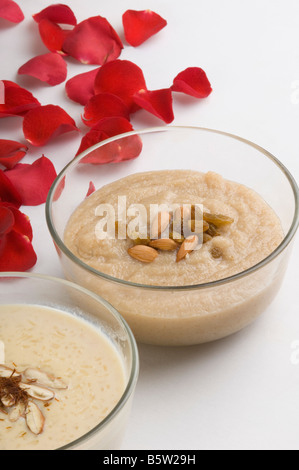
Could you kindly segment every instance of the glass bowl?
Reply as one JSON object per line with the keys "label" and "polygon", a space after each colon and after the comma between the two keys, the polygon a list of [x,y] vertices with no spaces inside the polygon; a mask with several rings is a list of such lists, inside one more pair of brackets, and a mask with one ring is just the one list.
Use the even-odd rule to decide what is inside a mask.
{"label": "glass bowl", "polygon": [[[150,344],[179,346],[203,343],[219,339],[234,333],[247,326],[265,310],[277,294],[286,269],[294,236],[298,226],[298,187],[292,176],[280,161],[261,147],[240,137],[223,132],[204,128],[166,126],[132,132],[111,138],[92,147],[75,158],[58,176],[49,193],[46,208],[47,224],[56,247],[66,278],[86,287],[102,296],[115,306],[131,327],[137,341]],[[280,220],[284,233],[284,240],[271,254],[257,264],[233,276],[207,283],[174,287],[137,284],[112,277],[91,267],[72,253],[64,243],[64,232],[70,216],[85,198],[91,181],[97,189],[126,176],[146,171],[179,169],[217,172],[228,180],[242,184],[252,189],[261,196],[276,213]],[[117,158],[118,149],[135,150],[137,138],[142,140],[142,150],[138,158],[114,164],[96,165],[86,162],[96,154],[106,161],[113,155]]]}
{"label": "glass bowl", "polygon": [[[94,427],[80,437],[64,445],[59,443],[57,450],[78,450],[119,449],[126,429],[139,371],[138,351],[135,339],[128,325],[115,309],[107,302],[95,294],[66,280],[37,274],[13,272],[0,273],[0,306],[21,305],[23,309],[27,306],[51,308],[50,315],[43,317],[43,322],[49,321],[50,327],[54,312],[66,313],[73,319],[82,320],[93,329],[100,330],[108,342],[119,362],[124,373],[125,387],[123,394],[109,414]],[[27,350],[36,343],[35,337],[32,341],[26,327],[26,332],[21,332],[24,337],[18,347],[22,361],[26,361]],[[61,356],[66,357],[69,345],[62,344],[60,350],[56,354],[55,360],[59,362],[63,371],[64,365]],[[84,346],[88,358],[90,344],[86,336],[80,339],[80,355]],[[42,351],[33,367],[40,367],[39,364],[52,364],[49,360],[44,358]],[[63,341],[67,334],[57,333],[59,339],[53,334],[52,327],[50,340],[55,343]],[[102,349],[102,343],[97,344],[97,339],[92,335],[94,350],[98,355]],[[7,345],[6,349],[9,356],[11,347],[14,355],[16,345]],[[60,325],[61,317],[55,317],[55,329]],[[79,410],[82,415],[77,413],[78,419],[84,419],[86,411]],[[34,446],[39,436],[33,436],[29,444]],[[34,323],[28,322],[34,326],[30,327],[36,336],[38,330]],[[79,323],[78,335],[83,335],[82,325]],[[48,442],[46,446],[41,439],[39,444],[45,446],[41,450],[48,449]],[[40,350],[45,349],[44,341],[40,341]],[[45,326],[46,330],[44,339],[49,336],[49,329]],[[45,435],[47,430],[47,416],[45,429],[40,436]],[[74,374],[81,374],[75,365]],[[63,401],[63,392],[57,401]],[[99,378],[103,370],[99,367]],[[1,340],[5,343],[4,339],[1,335],[1,325],[0,332]],[[50,414],[55,404],[51,404]],[[71,382],[70,389],[76,386]],[[65,420],[60,425],[65,427]],[[76,429],[80,423],[76,421]],[[98,369],[94,366],[93,371]],[[123,377],[118,379],[123,381]],[[16,330],[18,325],[16,321]],[[9,425],[13,428],[13,424]]]}

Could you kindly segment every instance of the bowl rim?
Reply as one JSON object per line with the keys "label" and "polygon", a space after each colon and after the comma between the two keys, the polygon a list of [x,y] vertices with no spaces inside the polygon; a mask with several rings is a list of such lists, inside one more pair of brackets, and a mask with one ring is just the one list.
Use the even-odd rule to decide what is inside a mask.
{"label": "bowl rim", "polygon": [[78,438],[56,449],[57,450],[68,450],[82,443],[103,429],[119,414],[133,394],[136,386],[139,374],[139,355],[137,343],[131,329],[126,321],[118,311],[106,300],[97,294],[73,282],[58,277],[31,272],[24,272],[12,271],[10,272],[0,272],[0,282],[2,278],[7,278],[11,279],[19,278],[44,281],[57,283],[69,288],[82,292],[92,298],[96,301],[101,303],[116,319],[124,328],[127,334],[131,350],[132,360],[131,368],[126,387],[117,403],[107,416],[91,429]]}
{"label": "bowl rim", "polygon": [[[293,176],[283,163],[271,153],[259,145],[249,140],[234,134],[228,132],[215,129],[195,126],[167,125],[140,129],[117,135],[109,138],[101,142],[90,147],[78,155],[71,161],[67,164],[57,176],[49,191],[45,207],[47,226],[54,242],[57,246],[67,257],[86,271],[92,274],[114,283],[146,290],[163,291],[186,291],[211,288],[212,287],[229,283],[249,275],[265,266],[277,257],[291,242],[298,228],[299,222],[299,188]],[[287,179],[293,192],[295,205],[292,223],[287,233],[276,249],[260,262],[241,272],[218,280],[193,285],[173,286],[165,286],[141,284],[116,278],[93,268],[74,255],[66,246],[58,234],[52,221],[51,210],[54,195],[57,187],[69,170],[79,161],[91,152],[118,139],[136,135],[148,134],[158,132],[171,132],[176,130],[194,130],[217,134],[234,139],[255,149],[261,153],[274,163],[281,171]]]}

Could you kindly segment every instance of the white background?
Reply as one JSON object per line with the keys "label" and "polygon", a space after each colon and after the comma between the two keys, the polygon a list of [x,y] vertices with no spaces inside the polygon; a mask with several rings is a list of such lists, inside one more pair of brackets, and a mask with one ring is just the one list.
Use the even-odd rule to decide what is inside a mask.
{"label": "white background", "polygon": [[[209,127],[235,133],[259,144],[271,152],[283,162],[298,181],[299,171],[298,139],[299,119],[299,2],[295,0],[184,0],[113,0],[100,2],[96,0],[65,0],[75,13],[79,21],[98,14],[107,18],[124,41],[121,17],[126,9],[152,9],[165,18],[169,25],[137,49],[126,45],[120,58],[132,60],[143,69],[149,90],[168,87],[177,73],[190,66],[200,66],[206,71],[214,90],[208,99],[200,101],[176,96],[174,102],[175,124]],[[299,366],[291,361],[294,343],[299,340],[298,295],[299,268],[297,264],[299,245],[297,240],[283,286],[274,303],[258,321],[238,334],[212,344],[183,348],[162,348],[140,345],[141,370],[130,421],[123,449],[173,450],[187,449],[299,449]],[[0,79],[12,80],[31,90],[42,104],[59,104],[75,119],[81,130],[85,129],[80,120],[82,107],[66,99],[63,84],[52,88],[34,79],[16,74],[19,67],[33,56],[48,52],[39,37],[37,26],[30,16],[50,4],[51,0],[17,0],[27,19],[17,26],[0,20]],[[39,260],[33,271],[62,277],[60,265],[46,226],[43,205],[35,208],[26,207],[22,210],[30,216],[34,232],[34,245]],[[81,136],[70,133],[41,148],[31,148],[23,162],[31,163],[43,154],[53,161],[57,172],[76,154]],[[0,120],[0,138],[23,141],[20,117]],[[132,120],[135,129],[164,124],[146,112],[140,112]],[[68,78],[93,68],[68,59]]]}

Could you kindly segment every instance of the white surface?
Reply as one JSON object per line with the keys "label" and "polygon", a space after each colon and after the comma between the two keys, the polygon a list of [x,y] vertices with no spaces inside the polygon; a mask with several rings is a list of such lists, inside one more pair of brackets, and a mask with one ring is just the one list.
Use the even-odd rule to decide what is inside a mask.
{"label": "white surface", "polygon": [[[126,46],[120,58],[131,60],[142,67],[149,89],[168,87],[177,73],[189,66],[204,67],[214,90],[208,99],[200,101],[177,95],[174,100],[175,124],[209,127],[235,133],[259,144],[271,152],[286,165],[298,182],[299,172],[298,144],[299,104],[299,4],[297,0],[246,0],[188,0],[184,2],[177,0],[112,0],[108,2],[64,0],[71,6],[79,20],[99,14],[107,18],[123,38],[121,16],[126,9],[153,9],[168,21],[168,26],[137,49]],[[140,345],[141,370],[130,422],[123,449],[298,449],[299,393],[299,345],[298,292],[299,270],[297,264],[299,244],[297,239],[283,287],[274,303],[260,319],[239,334],[213,344],[184,348],[160,348]],[[51,0],[17,0],[26,15],[25,21],[16,27],[0,20],[0,41],[1,79],[15,80],[32,91],[43,104],[59,104],[74,117],[81,129],[80,118],[82,107],[68,100],[64,93],[64,84],[51,88],[28,77],[16,77],[17,69],[34,55],[46,53],[31,15],[51,4]],[[34,245],[39,259],[33,271],[58,276],[62,274],[56,253],[46,227],[43,206],[22,208],[30,216],[34,231]],[[31,148],[24,162],[32,162],[43,153],[52,160],[58,173],[75,154],[80,142],[80,136],[70,134],[59,138],[42,148]],[[0,137],[23,141],[20,118],[0,120]],[[144,112],[133,118],[132,123],[136,129],[164,123]],[[95,67],[68,61],[68,77]]]}

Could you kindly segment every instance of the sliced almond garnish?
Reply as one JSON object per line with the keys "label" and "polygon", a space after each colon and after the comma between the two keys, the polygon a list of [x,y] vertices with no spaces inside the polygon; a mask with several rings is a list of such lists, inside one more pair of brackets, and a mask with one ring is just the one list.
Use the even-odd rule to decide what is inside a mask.
{"label": "sliced almond garnish", "polygon": [[151,231],[150,235],[151,239],[156,239],[160,237],[162,233],[166,230],[170,223],[171,217],[170,213],[165,211],[161,212],[159,212],[154,219],[151,227]]}
{"label": "sliced almond garnish", "polygon": [[20,382],[19,387],[23,390],[25,390],[28,395],[33,398],[39,400],[44,401],[48,401],[54,398],[55,396],[54,392],[53,391],[46,388],[31,384],[32,383],[24,383]]}
{"label": "sliced almond garnish", "polygon": [[67,389],[68,387],[65,382],[62,381],[62,380],[39,369],[29,368],[27,368],[23,373],[24,377],[29,381],[35,381],[44,386],[56,389]]}
{"label": "sliced almond garnish", "polygon": [[12,407],[15,403],[15,399],[13,395],[12,394],[8,394],[1,397],[1,401],[3,405],[4,406],[8,408],[8,407]]}
{"label": "sliced almond garnish", "polygon": [[149,243],[150,247],[164,251],[173,251],[177,249],[178,247],[178,245],[174,240],[170,239],[157,239],[159,240],[154,240]]}
{"label": "sliced almond garnish", "polygon": [[178,262],[182,260],[183,259],[196,248],[199,242],[199,238],[195,235],[192,236],[188,237],[187,237],[182,244],[177,254],[177,258],[176,261]]}
{"label": "sliced almond garnish", "polygon": [[4,378],[15,377],[13,378],[20,377],[21,374],[15,370],[8,367],[2,364],[0,364],[0,377]]}
{"label": "sliced almond garnish", "polygon": [[136,245],[136,246],[129,248],[128,253],[131,257],[135,259],[144,263],[150,263],[152,262],[156,259],[158,255],[157,251],[153,248],[145,245]]}
{"label": "sliced almond garnish", "polygon": [[12,422],[16,422],[19,418],[25,414],[26,406],[24,402],[21,401],[15,405],[12,409],[9,414],[9,420]]}
{"label": "sliced almond garnish", "polygon": [[44,426],[45,419],[42,413],[39,408],[33,401],[29,401],[27,405],[25,415],[26,419],[26,423],[30,431],[36,435],[38,435],[42,433]]}

